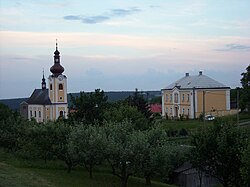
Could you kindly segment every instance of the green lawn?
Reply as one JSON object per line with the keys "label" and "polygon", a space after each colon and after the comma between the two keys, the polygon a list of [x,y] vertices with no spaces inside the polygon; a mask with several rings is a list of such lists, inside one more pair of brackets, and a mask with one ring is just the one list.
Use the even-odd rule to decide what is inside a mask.
{"label": "green lawn", "polygon": [[187,120],[183,121],[173,120],[162,120],[161,123],[165,129],[169,129],[171,128],[177,130],[181,130],[179,129],[184,128],[188,130],[195,129],[200,126],[204,125],[203,121],[195,120]]}
{"label": "green lawn", "polygon": [[[182,120],[184,121],[176,120],[167,120],[163,119],[158,121],[159,125],[161,125],[163,129],[167,129],[166,130],[170,129],[179,130],[182,128],[183,128],[190,132],[194,131],[200,127],[205,126],[203,125],[208,125],[213,124],[213,121],[205,121],[205,124],[203,120],[197,120],[199,119],[193,120]],[[242,122],[250,121],[250,114],[248,113],[240,113],[239,116],[239,121]],[[237,115],[232,115],[230,116],[226,116],[222,117],[222,119],[227,120],[235,121],[236,124],[237,120]]]}
{"label": "green lawn", "polygon": [[[45,163],[42,161],[26,161],[22,159],[17,158],[11,154],[7,153],[0,148],[0,187],[79,187],[120,187],[120,180],[116,177],[109,173],[105,172],[101,172],[102,170],[93,173],[93,179],[90,179],[88,172],[81,168],[78,168],[69,173],[68,174],[64,168],[63,163],[59,162],[52,161]],[[128,187],[145,187],[144,179],[134,177],[130,177],[128,183]],[[153,187],[175,187],[173,186],[169,185],[158,182],[153,181],[152,184]]]}

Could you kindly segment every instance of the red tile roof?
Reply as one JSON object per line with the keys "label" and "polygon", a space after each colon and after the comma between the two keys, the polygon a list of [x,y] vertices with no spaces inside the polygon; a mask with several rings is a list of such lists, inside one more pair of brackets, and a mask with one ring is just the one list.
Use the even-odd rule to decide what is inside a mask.
{"label": "red tile roof", "polygon": [[151,104],[150,107],[151,112],[154,113],[161,113],[162,111],[162,105],[160,104]]}

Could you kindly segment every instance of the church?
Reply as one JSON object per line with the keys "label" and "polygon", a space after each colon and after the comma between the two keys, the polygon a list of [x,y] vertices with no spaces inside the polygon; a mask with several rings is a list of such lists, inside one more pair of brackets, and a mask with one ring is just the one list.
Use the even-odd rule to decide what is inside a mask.
{"label": "church", "polygon": [[38,122],[42,122],[53,121],[57,120],[59,118],[67,118],[68,114],[67,90],[67,77],[63,74],[64,70],[63,66],[60,63],[60,53],[58,50],[58,45],[56,41],[56,49],[54,53],[54,63],[50,70],[51,74],[48,78],[48,88],[47,88],[45,79],[43,74],[41,85],[41,89],[35,89],[30,97],[25,101],[20,104],[20,113],[22,117],[29,120],[33,118]]}

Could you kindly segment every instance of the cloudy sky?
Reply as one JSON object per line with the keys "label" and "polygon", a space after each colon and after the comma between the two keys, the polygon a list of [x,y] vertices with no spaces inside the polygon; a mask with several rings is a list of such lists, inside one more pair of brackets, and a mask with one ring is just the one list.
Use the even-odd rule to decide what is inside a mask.
{"label": "cloudy sky", "polygon": [[125,0],[107,0],[103,1],[97,0],[23,0],[18,1],[0,0],[0,98],[10,98],[29,97],[35,88],[40,88],[43,68],[47,78],[50,74],[49,68],[53,65],[53,53],[55,49],[55,41],[58,39],[61,62],[65,69],[65,74],[68,78],[68,92],[92,91],[96,88],[100,88],[106,91],[127,90],[160,90],[177,79],[181,78],[187,72],[194,76],[201,70],[207,75],[228,86],[235,87],[240,85],[241,74],[250,63],[250,0],[244,0]]}

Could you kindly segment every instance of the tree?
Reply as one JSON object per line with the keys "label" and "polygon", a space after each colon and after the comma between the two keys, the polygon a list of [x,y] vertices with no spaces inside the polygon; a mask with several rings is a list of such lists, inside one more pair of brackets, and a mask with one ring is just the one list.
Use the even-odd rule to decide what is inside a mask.
{"label": "tree", "polygon": [[242,155],[241,150],[245,148],[244,139],[248,137],[243,135],[241,130],[234,125],[227,122],[222,123],[217,123],[212,126],[206,126],[199,130],[196,134],[191,137],[191,142],[194,147],[191,152],[192,152],[192,162],[193,166],[199,170],[204,172],[216,178],[226,187],[233,185],[240,186],[242,182],[240,172],[240,168],[242,167],[242,163],[241,159]]}
{"label": "tree", "polygon": [[117,122],[121,123],[125,120],[131,120],[134,129],[139,130],[143,130],[148,128],[148,122],[144,115],[140,112],[138,111],[136,107],[130,106],[126,103],[122,102],[117,102],[119,103],[115,103],[107,109],[104,113],[104,119],[107,121],[113,122]]}
{"label": "tree", "polygon": [[250,65],[246,68],[246,72],[242,73],[241,76],[242,76],[241,81],[242,87],[243,87],[240,93],[240,106],[242,110],[247,109],[248,113],[250,110]]}
{"label": "tree", "polygon": [[151,179],[153,176],[157,176],[162,178],[165,181],[169,179],[169,177],[174,169],[175,168],[183,163],[187,153],[188,149],[179,145],[174,144],[167,141],[167,136],[166,132],[161,129],[162,128],[155,127],[151,129],[150,129],[145,132],[144,132],[147,136],[147,143],[148,147],[145,150],[143,154],[143,158],[139,164],[138,162],[138,166],[137,170],[144,176],[146,183],[146,185],[151,186]]}
{"label": "tree", "polygon": [[68,123],[63,123],[65,122],[58,120],[60,121],[55,122],[54,125],[55,134],[56,134],[53,144],[53,155],[57,157],[59,159],[63,161],[64,161],[67,166],[67,171],[68,173],[71,171],[72,167],[78,163],[78,159],[77,159],[76,155],[72,154],[71,155],[68,146],[69,148],[69,140],[70,134],[72,130],[72,125]]}
{"label": "tree", "polygon": [[36,122],[30,123],[31,122],[27,123],[26,133],[25,135],[19,142],[21,149],[20,151],[22,155],[28,158],[40,158],[44,160],[46,162],[51,159],[53,158],[54,154],[54,148],[53,150],[56,140],[56,135],[55,126],[53,122],[43,123],[45,124],[35,123]]}
{"label": "tree", "polygon": [[245,150],[244,148],[242,151],[242,158],[241,160],[243,165],[241,169],[241,173],[244,183],[246,186],[250,184],[250,141],[248,138],[245,143],[246,143],[247,146]]}
{"label": "tree", "polygon": [[129,176],[133,175],[138,163],[140,163],[144,153],[147,146],[146,136],[143,132],[139,131],[134,131],[131,121],[125,121],[121,123],[112,123],[110,122],[104,126],[106,130],[106,134],[108,142],[107,151],[106,157],[112,169],[114,175],[120,178],[121,182],[121,187],[126,187]]}
{"label": "tree", "polygon": [[126,100],[129,105],[132,106],[136,107],[138,111],[140,111],[147,119],[151,121],[152,117],[152,112],[151,114],[150,108],[147,102],[144,98],[142,94],[139,93],[137,89],[136,90],[133,96],[129,96]]}
{"label": "tree", "polygon": [[105,148],[107,147],[106,135],[104,130],[103,127],[90,125],[80,125],[73,129],[73,130],[70,135],[68,148],[71,155],[75,155],[79,161],[79,162],[83,164],[88,171],[89,173],[90,178],[93,178],[92,172],[94,166],[101,164],[104,159]]}
{"label": "tree", "polygon": [[100,89],[96,89],[95,92],[87,93],[81,92],[79,97],[74,97],[71,95],[72,106],[70,107],[76,112],[74,112],[69,116],[69,120],[74,121],[82,122],[85,124],[93,124],[96,122],[102,122],[103,120],[103,115],[104,111],[107,106],[107,99],[109,99],[105,95],[104,91],[100,91]]}
{"label": "tree", "polygon": [[1,103],[0,104],[0,143],[1,147],[7,148],[9,150],[16,151],[18,148],[18,140],[23,134],[25,126],[25,124],[21,117],[16,113],[15,113],[11,110],[5,105]]}

